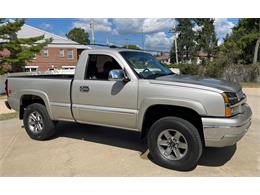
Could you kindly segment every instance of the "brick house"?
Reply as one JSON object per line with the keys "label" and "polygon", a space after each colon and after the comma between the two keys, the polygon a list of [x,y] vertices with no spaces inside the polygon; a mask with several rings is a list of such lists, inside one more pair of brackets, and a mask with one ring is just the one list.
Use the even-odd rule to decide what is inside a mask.
{"label": "brick house", "polygon": [[171,64],[170,59],[170,54],[169,53],[161,52],[159,56],[156,57],[156,59],[160,61],[162,63],[167,64]]}
{"label": "brick house", "polygon": [[[84,49],[91,49],[89,46],[83,45],[77,43],[67,38],[59,36],[54,34],[25,24],[17,34],[18,38],[26,38],[44,35],[45,38],[52,38],[52,42],[45,47],[40,53],[36,55],[34,59],[26,63],[28,64],[24,67],[24,71],[30,72],[34,71],[63,70],[74,69],[77,63],[79,56]],[[7,55],[9,51],[5,51],[0,54],[3,55]]]}

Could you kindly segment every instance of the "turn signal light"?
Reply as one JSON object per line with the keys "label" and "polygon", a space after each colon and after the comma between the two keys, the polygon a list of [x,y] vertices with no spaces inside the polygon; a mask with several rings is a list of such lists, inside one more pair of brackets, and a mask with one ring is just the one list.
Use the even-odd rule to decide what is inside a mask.
{"label": "turn signal light", "polygon": [[226,107],[225,110],[225,115],[226,117],[230,117],[232,114],[232,109],[230,107]]}

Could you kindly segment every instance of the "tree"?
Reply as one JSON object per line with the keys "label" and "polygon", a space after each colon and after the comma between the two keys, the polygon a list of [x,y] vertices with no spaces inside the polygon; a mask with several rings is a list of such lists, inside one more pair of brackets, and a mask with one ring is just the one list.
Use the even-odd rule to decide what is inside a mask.
{"label": "tree", "polygon": [[196,50],[197,52],[202,51],[206,53],[207,53],[208,59],[208,60],[212,57],[216,55],[218,47],[217,44],[217,40],[215,31],[214,26],[214,19],[208,18],[202,18],[198,19],[194,19],[194,21],[198,27],[199,30],[196,31]]}
{"label": "tree", "polygon": [[69,33],[66,34],[66,37],[80,44],[87,45],[91,42],[89,40],[89,36],[88,32],[81,28],[74,28],[70,30]]}
{"label": "tree", "polygon": [[40,36],[28,38],[18,38],[17,35],[18,31],[22,29],[20,28],[24,25],[25,21],[24,19],[18,19],[14,21],[7,21],[7,23],[5,19],[0,19],[0,52],[3,52],[4,50],[8,51],[9,55],[4,55],[0,56],[0,61],[1,69],[3,69],[3,64],[11,65],[12,72],[13,71],[21,71],[24,66],[25,66],[27,62],[34,58],[36,54],[40,52],[44,46],[51,42],[51,39],[44,39],[44,36]]}
{"label": "tree", "polygon": [[259,50],[259,44],[260,34],[259,27],[260,19],[254,18],[249,18],[245,19],[240,19],[237,25],[233,29],[232,34],[225,39],[224,43],[221,47],[222,51],[226,52],[226,55],[229,55],[230,51],[233,52],[234,55],[232,59],[233,63],[240,63],[247,64],[256,63]]}
{"label": "tree", "polygon": [[[195,50],[195,41],[194,43],[195,38],[195,34],[193,30],[194,24],[195,23],[191,20],[193,19],[183,18],[185,19],[176,19],[176,20],[178,23],[175,30],[175,33],[178,33],[178,37],[177,41],[178,45],[178,55],[180,62],[184,63],[189,61],[193,58]],[[171,59],[175,60],[175,44],[173,44],[171,51]]]}
{"label": "tree", "polygon": [[124,45],[123,48],[126,48],[136,50],[141,50],[141,48],[137,45],[129,44],[131,45]]}

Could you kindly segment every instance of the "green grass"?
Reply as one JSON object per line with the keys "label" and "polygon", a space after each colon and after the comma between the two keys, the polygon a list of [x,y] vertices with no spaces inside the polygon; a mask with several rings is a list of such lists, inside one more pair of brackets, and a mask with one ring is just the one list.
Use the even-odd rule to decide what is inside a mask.
{"label": "green grass", "polygon": [[247,82],[249,83],[243,82],[240,83],[243,88],[260,88],[260,83],[255,83]]}
{"label": "green grass", "polygon": [[17,118],[18,117],[18,113],[16,112],[12,112],[14,113],[8,113],[0,114],[0,121],[5,120],[12,119],[13,118]]}

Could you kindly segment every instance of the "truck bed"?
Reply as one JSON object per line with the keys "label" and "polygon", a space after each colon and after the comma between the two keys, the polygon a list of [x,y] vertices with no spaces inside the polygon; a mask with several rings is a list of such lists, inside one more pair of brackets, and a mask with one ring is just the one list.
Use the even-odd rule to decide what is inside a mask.
{"label": "truck bed", "polygon": [[74,120],[71,113],[71,86],[73,81],[74,75],[53,75],[24,75],[10,76],[6,79],[8,79],[8,84],[12,94],[9,98],[9,101],[13,108],[19,109],[18,104],[20,103],[11,101],[14,100],[21,100],[24,95],[34,95],[39,97],[44,100],[45,103],[50,110],[49,110],[54,119]]}

